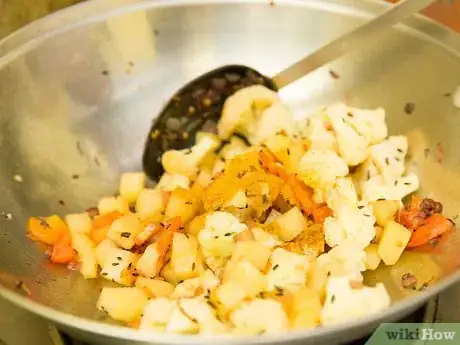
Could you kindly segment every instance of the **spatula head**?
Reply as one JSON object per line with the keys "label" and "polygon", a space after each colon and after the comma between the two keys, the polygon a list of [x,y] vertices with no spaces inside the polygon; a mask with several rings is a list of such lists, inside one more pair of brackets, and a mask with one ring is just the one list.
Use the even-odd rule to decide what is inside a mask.
{"label": "spatula head", "polygon": [[211,71],[193,80],[178,91],[167,104],[158,117],[154,120],[146,142],[143,158],[143,167],[145,172],[152,180],[157,181],[164,172],[161,162],[162,155],[165,151],[173,149],[182,149],[192,146],[195,141],[195,136],[198,131],[216,132],[216,126],[220,116],[224,102],[228,97],[241,88],[253,85],[261,84],[277,92],[277,87],[271,79],[248,67],[236,65],[222,67]]}

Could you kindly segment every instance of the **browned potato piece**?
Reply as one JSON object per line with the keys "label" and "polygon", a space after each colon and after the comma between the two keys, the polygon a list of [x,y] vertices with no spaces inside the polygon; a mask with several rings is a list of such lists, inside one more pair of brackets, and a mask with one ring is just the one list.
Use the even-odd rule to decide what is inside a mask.
{"label": "browned potato piece", "polygon": [[300,233],[294,240],[294,241],[299,247],[302,253],[308,256],[316,257],[323,253],[325,248],[324,231],[323,226],[319,224],[315,224],[314,222],[309,222],[305,230]]}
{"label": "browned potato piece", "polygon": [[279,212],[284,213],[288,211],[293,207],[297,205],[297,201],[294,193],[288,184],[284,184],[280,191],[280,192],[277,198],[274,202],[274,206]]}
{"label": "browned potato piece", "polygon": [[192,236],[186,234],[180,233],[175,233],[174,236],[172,246],[171,263],[174,274],[179,280],[184,280],[196,277],[199,275],[196,264],[199,252],[198,251],[198,243],[196,239]]}
{"label": "browned potato piece", "polygon": [[268,247],[261,243],[256,241],[245,241],[241,242],[237,242],[231,260],[237,262],[244,259],[250,262],[257,268],[261,271],[265,268],[270,257],[271,251]]}
{"label": "browned potato piece", "polygon": [[293,172],[297,172],[298,166],[302,157],[305,152],[300,142],[295,142],[287,136],[282,134],[276,134],[268,139],[265,143],[268,148],[283,165],[288,171]]}
{"label": "browned potato piece", "polygon": [[165,220],[171,219],[178,216],[181,218],[183,224],[185,224],[191,220],[196,214],[199,206],[197,200],[191,191],[180,188],[176,188],[172,193],[165,211]]}
{"label": "browned potato piece", "polygon": [[273,227],[276,234],[284,241],[291,241],[299,235],[302,231],[306,229],[308,224],[307,221],[298,207],[293,207],[292,209],[276,218],[273,223]]}

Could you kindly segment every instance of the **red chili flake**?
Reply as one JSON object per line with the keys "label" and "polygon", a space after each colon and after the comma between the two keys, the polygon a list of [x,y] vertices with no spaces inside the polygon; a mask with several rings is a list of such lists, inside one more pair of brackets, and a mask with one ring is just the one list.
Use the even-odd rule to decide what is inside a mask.
{"label": "red chili flake", "polygon": [[436,154],[435,152],[436,161],[441,164],[444,158],[444,151],[443,146],[441,142],[438,142],[436,145]]}

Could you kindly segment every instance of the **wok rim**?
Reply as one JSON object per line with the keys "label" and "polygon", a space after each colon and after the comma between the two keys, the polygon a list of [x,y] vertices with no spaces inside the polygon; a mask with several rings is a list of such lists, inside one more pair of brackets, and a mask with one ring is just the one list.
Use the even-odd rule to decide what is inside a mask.
{"label": "wok rim", "polygon": [[[312,341],[336,334],[337,336],[344,332],[385,322],[397,320],[398,316],[407,314],[407,310],[411,310],[420,306],[430,298],[460,281],[460,271],[456,271],[426,290],[397,302],[382,312],[335,325],[307,330],[257,336],[246,336],[224,335],[219,336],[159,334],[146,330],[136,330],[121,326],[112,325],[66,313],[39,303],[0,285],[0,296],[16,305],[57,324],[67,328],[119,339],[146,342],[159,342],[173,344],[200,344],[213,345],[216,341],[225,340],[225,344],[256,344],[277,343],[308,338]],[[116,2],[105,0],[95,0],[78,4],[51,14],[28,25],[0,41],[0,55],[0,68],[16,57],[49,38],[75,28],[111,15],[115,13],[119,14],[148,8],[190,5],[243,4],[267,4],[267,0],[121,0]],[[428,40],[460,58],[460,36],[448,28],[424,16],[416,15],[397,27]],[[365,0],[356,6],[344,0],[279,0],[276,6],[300,6],[314,8],[326,8],[351,12],[360,16],[372,17],[382,10],[392,5],[372,0]],[[62,27],[56,24],[69,18],[72,11],[79,12],[91,11],[94,15],[84,18],[76,18]],[[48,31],[37,30],[40,26],[51,27]]]}

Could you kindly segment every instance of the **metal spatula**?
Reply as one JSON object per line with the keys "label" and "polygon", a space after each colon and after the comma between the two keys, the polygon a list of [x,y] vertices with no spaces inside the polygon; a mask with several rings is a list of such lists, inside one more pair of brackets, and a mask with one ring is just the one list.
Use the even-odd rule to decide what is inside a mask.
{"label": "metal spatula", "polygon": [[187,148],[193,145],[196,132],[201,131],[212,131],[216,126],[225,100],[238,89],[255,84],[260,84],[277,91],[322,66],[336,59],[344,54],[365,44],[367,40],[372,39],[380,32],[391,27],[427,6],[435,0],[404,0],[389,9],[381,15],[349,33],[329,43],[318,50],[285,69],[272,78],[265,76],[253,69],[246,66],[238,65],[225,66],[211,71],[195,79],[179,90],[167,104],[159,116],[154,121],[147,140],[143,158],[143,167],[148,176],[154,180],[158,180],[163,173],[161,162],[161,156],[166,150]]}

